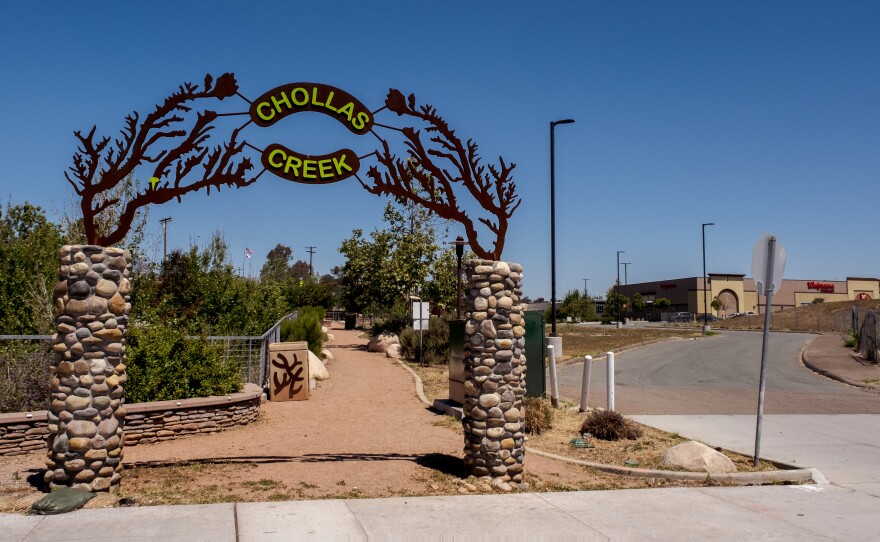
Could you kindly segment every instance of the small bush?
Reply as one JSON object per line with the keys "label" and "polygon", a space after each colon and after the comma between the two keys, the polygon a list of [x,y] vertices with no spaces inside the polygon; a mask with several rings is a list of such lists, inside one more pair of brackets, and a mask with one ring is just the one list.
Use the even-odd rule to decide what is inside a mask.
{"label": "small bush", "polygon": [[235,360],[223,358],[223,345],[209,343],[204,337],[189,339],[185,336],[180,325],[173,321],[169,323],[157,323],[141,326],[131,326],[128,331],[127,381],[125,385],[126,402],[131,403],[223,395],[239,391],[242,385],[242,378]]}
{"label": "small bush", "polygon": [[525,411],[525,431],[531,434],[538,435],[552,428],[553,422],[553,409],[549,401],[543,398],[537,397],[526,397],[523,402]]}
{"label": "small bush", "polygon": [[581,433],[589,433],[594,437],[603,440],[615,441],[622,439],[636,440],[642,436],[642,430],[631,422],[627,420],[619,412],[603,410],[605,411],[594,411],[590,413],[581,425]]}
{"label": "small bush", "polygon": [[436,317],[430,317],[429,326],[423,333],[420,352],[420,332],[410,328],[403,329],[399,336],[402,357],[411,361],[421,361],[421,365],[441,365],[448,362],[449,350],[449,325],[447,321]]}
{"label": "small bush", "polygon": [[51,355],[46,344],[11,341],[4,341],[0,346],[0,413],[27,412],[47,409],[49,405]]}
{"label": "small bush", "polygon": [[399,336],[407,326],[406,315],[387,313],[389,314],[378,315],[372,318],[371,330],[370,331],[372,337],[375,337],[385,332],[391,333]]}
{"label": "small bush", "polygon": [[848,348],[853,348],[857,347],[858,343],[858,337],[854,331],[850,331],[850,334],[844,340],[844,346]]}
{"label": "small bush", "polygon": [[299,313],[295,321],[289,322],[283,322],[280,330],[281,340],[285,342],[298,341],[306,341],[309,346],[309,350],[319,356],[323,347],[324,337],[322,326],[325,315],[325,310],[321,307],[303,307],[297,310]]}

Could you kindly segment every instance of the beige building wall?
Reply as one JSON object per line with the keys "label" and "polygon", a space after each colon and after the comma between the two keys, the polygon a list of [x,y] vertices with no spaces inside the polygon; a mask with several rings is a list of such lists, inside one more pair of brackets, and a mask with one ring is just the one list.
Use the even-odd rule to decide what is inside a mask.
{"label": "beige building wall", "polygon": [[847,289],[848,299],[853,300],[859,300],[859,294],[866,294],[872,299],[876,299],[880,298],[880,283],[877,279],[855,278],[847,278]]}

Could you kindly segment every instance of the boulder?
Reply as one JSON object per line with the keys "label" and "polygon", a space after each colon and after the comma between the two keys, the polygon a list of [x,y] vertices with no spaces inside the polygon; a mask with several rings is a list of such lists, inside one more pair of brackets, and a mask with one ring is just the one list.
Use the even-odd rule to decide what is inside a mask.
{"label": "boulder", "polygon": [[331,342],[335,340],[335,336],[334,335],[329,333],[325,333],[326,341],[327,342]]}
{"label": "boulder", "polygon": [[661,464],[666,467],[696,472],[719,473],[728,473],[737,472],[737,468],[729,458],[710,447],[696,441],[690,441],[670,448],[666,453]]}
{"label": "boulder", "polygon": [[329,379],[330,375],[321,359],[311,351],[308,351],[309,363],[309,377],[319,381]]}
{"label": "boulder", "polygon": [[399,344],[399,340],[396,334],[384,332],[371,339],[368,345],[368,352],[378,352],[385,353],[391,344]]}
{"label": "boulder", "polygon": [[394,359],[400,359],[401,355],[401,344],[392,344],[387,347],[386,353],[386,357]]}
{"label": "boulder", "polygon": [[327,334],[329,330],[328,327],[324,326],[322,326],[322,333]]}
{"label": "boulder", "polygon": [[333,356],[332,352],[327,349],[322,349],[320,353],[320,357],[324,362],[325,364],[329,362],[334,360],[334,356]]}

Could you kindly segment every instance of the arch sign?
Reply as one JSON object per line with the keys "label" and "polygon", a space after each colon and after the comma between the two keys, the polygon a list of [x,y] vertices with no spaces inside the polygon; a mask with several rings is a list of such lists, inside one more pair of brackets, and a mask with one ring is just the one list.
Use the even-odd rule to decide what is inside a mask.
{"label": "arch sign", "polygon": [[[291,83],[271,89],[252,102],[249,111],[250,118],[257,126],[268,127],[286,117],[302,111],[318,112],[336,119],[355,135],[363,135],[371,131],[373,124],[373,115],[361,102],[345,91],[329,85],[314,83]],[[360,161],[355,151],[345,148],[327,154],[314,156],[301,154],[278,143],[273,143],[264,149],[261,155],[261,161],[265,169],[278,176],[294,182],[327,184],[340,181],[355,175],[360,168]]]}
{"label": "arch sign", "polygon": [[[500,260],[510,217],[521,203],[512,175],[515,165],[501,158],[495,163],[482,161],[475,140],[460,138],[432,105],[417,103],[415,96],[390,88],[381,107],[373,110],[344,90],[322,83],[294,82],[275,87],[252,100],[242,95],[234,73],[225,73],[216,78],[208,74],[201,83],[185,82],[147,114],[129,113],[118,138],[97,136],[95,126],[88,132],[73,132],[80,144],[65,176],[80,199],[85,234],[89,244],[112,246],[124,239],[139,208],[178,199],[191,192],[253,185],[266,170],[288,181],[317,185],[334,183],[353,177],[370,193],[420,205],[438,216],[462,224],[469,248],[481,259]],[[251,124],[265,129],[292,115],[305,111],[320,113],[335,119],[356,136],[370,134],[378,140],[378,149],[359,157],[351,148],[327,149],[327,154],[304,154],[277,141],[261,149],[247,142],[244,133]],[[136,171],[149,182],[129,200],[121,203],[109,193]],[[217,145],[211,141],[217,117],[236,117],[247,119]],[[249,104],[245,111],[218,113],[210,109],[215,101],[238,98]],[[119,220],[108,232],[99,228],[99,216],[113,204]],[[398,153],[378,129],[397,131],[405,149]],[[403,124],[376,122],[375,116],[382,112]],[[477,231],[490,234],[491,242],[481,243]],[[373,162],[362,176],[359,171],[367,158]],[[251,157],[250,149],[260,154],[259,163]]]}

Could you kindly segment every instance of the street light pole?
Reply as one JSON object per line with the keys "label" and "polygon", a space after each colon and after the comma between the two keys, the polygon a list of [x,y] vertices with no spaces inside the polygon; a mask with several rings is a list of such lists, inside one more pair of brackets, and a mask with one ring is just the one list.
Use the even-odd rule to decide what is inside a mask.
{"label": "street light pole", "polygon": [[574,119],[564,119],[550,122],[550,184],[551,192],[550,196],[551,202],[551,315],[552,321],[551,332],[551,336],[557,337],[556,312],[556,273],[555,250],[555,136],[554,134],[556,125],[562,124],[575,123]]}
{"label": "street light pole", "polygon": [[618,249],[617,254],[617,279],[616,283],[617,297],[616,301],[617,309],[617,326],[621,326],[620,301],[620,278],[619,274],[620,262],[620,254],[626,252]]}
{"label": "street light pole", "polygon": [[582,279],[584,282],[584,297],[587,298],[588,296],[588,291],[587,284],[589,280],[588,278],[584,278]]}
{"label": "street light pole", "polygon": [[[625,276],[624,284],[625,286],[624,291],[624,295],[629,301],[628,290],[628,265],[631,265],[631,262],[623,262],[620,264],[624,266]],[[626,311],[624,315],[626,317],[630,311],[629,306],[632,302],[628,302]]]}
{"label": "street light pole", "polygon": [[707,295],[707,284],[706,267],[705,244],[705,226],[714,226],[714,223],[702,223],[702,250],[703,270],[704,310],[704,331],[708,331]]}

